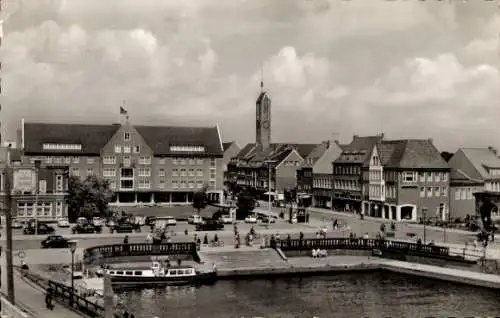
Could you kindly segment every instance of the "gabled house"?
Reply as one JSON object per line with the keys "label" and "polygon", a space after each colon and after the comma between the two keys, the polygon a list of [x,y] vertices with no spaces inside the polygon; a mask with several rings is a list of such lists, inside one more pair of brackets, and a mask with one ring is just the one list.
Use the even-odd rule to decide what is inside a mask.
{"label": "gabled house", "polygon": [[238,144],[234,141],[230,142],[227,142],[223,143],[223,151],[224,151],[222,163],[222,168],[224,175],[224,184],[226,184],[231,181],[230,177],[228,174],[228,165],[231,159],[237,155],[241,150],[241,149]]}
{"label": "gabled house", "polygon": [[271,173],[271,182],[270,187],[272,192],[284,193],[284,189],[295,188],[297,184],[296,171],[302,166],[304,159],[319,145],[313,144],[272,143],[266,150],[259,152],[255,144],[249,143],[233,158],[228,166],[228,174],[230,178],[235,179],[238,185],[243,186],[251,187],[261,192],[267,192],[269,189],[269,170]]}
{"label": "gabled house", "polygon": [[[496,205],[500,200],[500,159],[497,154],[493,149],[483,148],[461,148],[451,157],[448,163],[452,169],[451,180],[451,218],[463,218],[468,215],[473,216],[478,214],[478,210],[482,200],[487,197]],[[498,216],[498,209],[494,206],[491,216]]]}

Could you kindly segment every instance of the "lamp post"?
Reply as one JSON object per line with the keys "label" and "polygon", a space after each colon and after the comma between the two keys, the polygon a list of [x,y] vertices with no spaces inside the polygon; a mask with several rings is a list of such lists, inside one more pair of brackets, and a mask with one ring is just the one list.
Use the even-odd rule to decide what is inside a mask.
{"label": "lamp post", "polygon": [[277,161],[273,160],[266,160],[264,161],[268,166],[268,225],[270,224],[271,212],[271,180],[272,182],[271,173],[271,164]]}
{"label": "lamp post", "polygon": [[36,176],[35,195],[35,204],[34,208],[35,220],[35,235],[38,235],[38,209],[39,201],[38,203],[39,197],[39,190],[40,192],[39,185],[40,179],[39,177],[39,173],[41,164],[41,160],[35,160],[34,163]]}
{"label": "lamp post", "polygon": [[69,249],[70,247],[71,257],[71,289],[70,306],[73,306],[74,296],[74,256],[78,242],[75,240],[70,240],[72,241],[68,241]]}
{"label": "lamp post", "polygon": [[427,207],[422,207],[422,213],[424,220],[423,219],[424,225],[424,234],[423,238],[424,240],[424,244],[426,244],[426,221],[427,211],[428,211]]}

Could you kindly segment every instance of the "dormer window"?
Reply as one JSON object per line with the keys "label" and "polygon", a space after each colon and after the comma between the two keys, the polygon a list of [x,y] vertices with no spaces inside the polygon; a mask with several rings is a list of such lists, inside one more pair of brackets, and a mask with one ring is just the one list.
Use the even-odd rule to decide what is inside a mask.
{"label": "dormer window", "polygon": [[125,132],[124,135],[124,141],[130,141],[130,133],[129,132]]}

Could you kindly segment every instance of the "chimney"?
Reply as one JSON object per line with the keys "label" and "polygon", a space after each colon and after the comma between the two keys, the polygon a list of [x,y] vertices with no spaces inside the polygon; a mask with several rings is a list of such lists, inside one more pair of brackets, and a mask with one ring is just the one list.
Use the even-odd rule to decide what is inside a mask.
{"label": "chimney", "polygon": [[353,140],[356,140],[360,137],[359,136],[358,134],[354,134],[353,136]]}
{"label": "chimney", "polygon": [[16,148],[18,149],[22,149],[23,142],[22,137],[22,129],[17,129],[16,134]]}

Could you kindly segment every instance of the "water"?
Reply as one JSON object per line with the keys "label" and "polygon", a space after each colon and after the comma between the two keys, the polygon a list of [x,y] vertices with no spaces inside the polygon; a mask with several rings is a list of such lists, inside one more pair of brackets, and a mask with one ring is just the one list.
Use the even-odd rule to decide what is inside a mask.
{"label": "water", "polygon": [[276,318],[319,317],[323,318],[340,317],[452,317],[500,316],[500,291],[474,287],[400,275],[388,272],[375,272],[373,273],[351,273],[328,276],[301,278],[283,278],[272,280],[256,280],[220,281],[212,286],[194,287],[190,286],[170,287],[153,290],[131,290],[120,292],[119,296],[138,317],[157,317],[210,318],[271,317]]}

